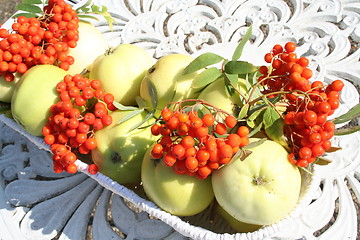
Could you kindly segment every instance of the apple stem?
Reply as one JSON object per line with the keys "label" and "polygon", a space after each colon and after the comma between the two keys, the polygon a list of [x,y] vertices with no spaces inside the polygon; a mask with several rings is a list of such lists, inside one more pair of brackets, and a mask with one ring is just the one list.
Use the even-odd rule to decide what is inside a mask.
{"label": "apple stem", "polygon": [[261,185],[265,183],[265,180],[263,178],[259,177],[254,177],[253,182],[255,185]]}

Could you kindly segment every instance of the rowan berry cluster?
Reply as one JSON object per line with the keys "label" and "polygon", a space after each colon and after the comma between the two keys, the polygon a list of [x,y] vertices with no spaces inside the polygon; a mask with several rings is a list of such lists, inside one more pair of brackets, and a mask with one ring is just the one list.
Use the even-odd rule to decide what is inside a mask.
{"label": "rowan berry cluster", "polygon": [[326,86],[322,82],[318,81],[310,82],[313,72],[308,68],[309,60],[305,57],[298,58],[295,52],[297,46],[293,43],[289,42],[285,44],[284,48],[280,45],[275,45],[270,53],[265,54],[265,61],[271,63],[271,67],[262,66],[259,70],[262,75],[258,80],[264,87],[263,93],[269,97],[273,97],[281,94],[282,99],[288,104],[283,116],[285,124],[284,133],[289,142],[290,147],[292,147],[292,153],[289,154],[289,160],[296,165],[300,167],[304,167],[313,162],[331,148],[331,144],[330,140],[334,135],[335,125],[328,118],[340,105],[340,91],[344,88],[344,83],[340,80],[336,80]]}
{"label": "rowan berry cluster", "polygon": [[78,27],[79,19],[75,10],[63,0],[49,0],[48,5],[44,6],[43,11],[44,12],[42,16],[28,18],[24,16],[20,16],[16,18],[11,30],[4,29],[0,29],[0,75],[3,75],[6,81],[13,81],[15,72],[22,74],[34,65],[45,64],[53,64],[67,71],[74,62],[74,58],[68,54],[68,50],[75,47],[79,38]]}
{"label": "rowan berry cluster", "polygon": [[[210,112],[200,116],[199,112],[192,108],[189,112],[182,109],[172,111],[166,107],[161,111],[161,117],[151,128],[152,135],[161,136],[157,143],[153,147],[151,153],[154,159],[162,159],[166,166],[173,167],[176,174],[186,174],[203,179],[207,178],[212,172],[230,161],[233,155],[242,147],[246,146],[249,141],[248,135],[250,130],[245,126],[241,126],[236,129],[238,121],[233,115],[226,114],[219,109],[211,108]],[[208,105],[204,101],[198,100],[201,105]]]}
{"label": "rowan berry cluster", "polygon": [[[112,94],[106,93],[101,87],[100,81],[96,79],[90,80],[79,74],[75,74],[74,76],[70,75],[65,76],[63,81],[59,82],[56,87],[60,99],[57,103],[52,105],[50,109],[51,114],[47,124],[43,127],[42,131],[45,143],[49,145],[53,154],[54,171],[59,172],[66,171],[70,173],[77,173],[77,167],[74,163],[77,158],[77,153],[86,154],[97,147],[96,141],[94,137],[94,132],[112,123],[112,118],[109,112],[117,109],[113,104],[114,98]],[[96,173],[98,168],[94,165],[90,165],[89,170],[90,173]]]}

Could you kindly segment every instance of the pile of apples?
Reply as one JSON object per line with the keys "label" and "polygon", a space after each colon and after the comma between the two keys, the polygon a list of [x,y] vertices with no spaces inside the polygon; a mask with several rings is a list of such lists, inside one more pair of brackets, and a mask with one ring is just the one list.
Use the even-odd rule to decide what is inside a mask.
{"label": "pile of apples", "polygon": [[[128,185],[141,183],[148,198],[169,213],[180,216],[193,216],[214,205],[220,214],[236,229],[241,232],[252,231],[266,225],[275,223],[288,215],[298,202],[301,185],[301,176],[299,167],[289,161],[289,146],[282,146],[283,140],[278,136],[271,139],[259,131],[255,134],[250,134],[250,143],[235,150],[229,163],[213,168],[211,175],[202,179],[191,174],[180,174],[164,163],[161,158],[155,158],[151,152],[155,144],[160,142],[159,137],[153,134],[151,127],[162,119],[161,111],[165,108],[170,108],[180,102],[187,104],[189,109],[203,115],[210,111],[204,104],[199,109],[186,102],[190,99],[203,101],[212,106],[238,118],[235,126],[228,128],[225,134],[234,133],[241,126],[247,125],[240,116],[248,105],[244,105],[242,97],[236,94],[228,94],[227,76],[219,74],[210,84],[194,87],[195,79],[204,78],[206,68],[200,67],[189,72],[189,66],[193,66],[199,60],[183,54],[171,54],[155,60],[144,50],[132,44],[121,44],[114,48],[110,48],[99,31],[92,24],[79,22],[79,38],[76,47],[69,49],[68,55],[74,57],[74,62],[67,71],[55,65],[38,65],[19,75],[10,83],[0,78],[0,101],[11,103],[11,115],[22,128],[34,136],[45,137],[44,129],[50,121],[51,108],[60,101],[61,97],[57,88],[59,83],[78,74],[88,81],[98,80],[104,93],[99,97],[90,98],[81,106],[76,106],[80,114],[76,115],[78,121],[84,121],[85,114],[91,112],[97,103],[105,103],[108,107],[105,114],[111,116],[111,121],[101,127],[89,127],[85,133],[96,140],[96,147],[87,151],[78,151],[82,143],[76,140],[76,132],[69,132],[64,143],[67,153],[73,151],[80,160],[89,161],[92,173],[99,171],[119,183]],[[245,79],[238,75],[231,85],[246,95],[249,91]],[[76,168],[59,168],[55,166],[58,159],[54,159],[54,171],[76,172]],[[113,98],[107,101],[102,97],[108,92]],[[248,128],[253,130],[257,128],[256,124]],[[198,148],[203,145],[199,137]],[[214,131],[214,136],[220,138],[219,134]],[[55,136],[56,141],[60,141],[59,136]],[[257,72],[257,67],[250,72]],[[281,107],[275,111],[282,112]],[[49,145],[55,144],[49,140]]]}

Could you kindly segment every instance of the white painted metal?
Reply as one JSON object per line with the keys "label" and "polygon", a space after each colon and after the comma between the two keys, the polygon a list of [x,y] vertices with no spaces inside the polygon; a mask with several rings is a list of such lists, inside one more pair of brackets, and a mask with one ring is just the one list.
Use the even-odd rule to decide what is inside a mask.
{"label": "white painted metal", "polygon": [[[326,166],[316,166],[312,177],[306,177],[301,201],[292,214],[279,223],[250,234],[232,234],[224,222],[218,219],[214,225],[208,225],[208,211],[193,218],[179,218],[163,212],[152,203],[140,197],[133,191],[100,174],[89,177],[86,173],[86,163],[77,162],[83,173],[73,175],[52,173],[51,159],[47,147],[40,138],[35,138],[24,132],[11,120],[0,115],[0,239],[8,240],[31,239],[174,239],[237,239],[246,240],[331,239],[357,239],[360,191],[360,134],[356,133],[345,137],[334,137],[333,144],[343,149],[326,156],[334,161]],[[290,40],[299,43],[298,54],[306,56],[311,60],[311,67],[314,71],[314,79],[327,82],[336,79],[342,79],[346,85],[341,98],[342,105],[335,115],[339,115],[358,103],[359,95],[356,87],[360,82],[360,51],[358,47],[360,39],[360,6],[357,0],[247,0],[115,0],[99,1],[93,1],[99,5],[106,5],[118,23],[111,32],[104,20],[94,23],[103,33],[110,45],[115,46],[121,43],[132,43],[144,48],[155,59],[171,53],[183,53],[195,56],[207,51],[214,52],[228,58],[249,25],[253,25],[253,35],[244,52],[243,59],[258,64],[264,63],[262,57],[275,43],[284,43]],[[224,234],[214,232],[230,232]],[[134,210],[134,204],[139,211]]]}

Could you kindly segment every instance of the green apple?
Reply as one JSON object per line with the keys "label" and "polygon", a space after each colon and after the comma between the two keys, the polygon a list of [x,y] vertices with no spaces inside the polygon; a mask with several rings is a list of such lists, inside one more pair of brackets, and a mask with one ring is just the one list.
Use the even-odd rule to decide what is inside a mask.
{"label": "green apple", "polygon": [[[232,96],[228,95],[225,85],[225,81],[223,77],[221,77],[216,80],[204,88],[201,92],[198,98],[207,102],[231,114],[235,114],[238,110],[238,107],[243,105],[239,94],[235,94]],[[244,79],[238,78],[238,88],[242,93],[246,94],[246,87]]]}
{"label": "green apple", "polygon": [[227,212],[219,205],[218,204],[216,211],[217,209],[217,212],[232,228],[238,232],[242,233],[253,232],[261,228],[263,226],[261,225],[257,225],[245,223],[238,220],[233,217]]}
{"label": "green apple", "polygon": [[141,166],[144,155],[147,149],[155,140],[154,136],[151,133],[150,128],[136,129],[129,132],[130,129],[136,124],[144,120],[146,116],[145,112],[119,124],[117,123],[126,116],[130,112],[117,110],[110,113],[113,119],[113,123],[95,132],[95,138],[97,142],[97,148],[91,151],[91,155],[94,162],[98,167],[100,172],[121,184],[134,183],[139,183],[141,179]]}
{"label": "green apple", "polygon": [[101,81],[102,87],[105,91],[114,95],[115,101],[127,106],[136,105],[136,101],[135,98],[140,95],[139,91],[141,82],[147,71],[153,64],[153,59],[148,54],[148,53],[139,47],[129,44],[120,44],[115,50],[106,54],[99,56],[94,62],[91,69],[89,77],[91,79],[97,79]]}
{"label": "green apple", "polygon": [[0,76],[0,101],[8,103],[10,103],[15,87],[16,84],[20,79],[22,75],[17,72],[16,71],[14,78],[14,80],[10,82],[8,82],[5,80],[4,79],[4,75]]}
{"label": "green apple", "polygon": [[84,70],[90,70],[93,63],[97,57],[104,54],[109,48],[109,47],[105,39],[101,33],[96,27],[89,23],[79,22],[79,39],[75,48],[69,48],[69,55],[75,58],[74,64],[70,65],[68,73],[73,75],[81,73]]}
{"label": "green apple", "polygon": [[148,198],[165,211],[178,216],[191,216],[199,213],[208,207],[214,198],[211,182],[211,178],[209,177],[204,180],[200,180],[194,176],[176,174],[174,169],[165,165],[161,159],[153,159],[151,156],[151,151],[150,147],[145,154],[142,166],[141,178],[144,190]]}
{"label": "green apple", "polygon": [[212,174],[212,180],[215,196],[221,207],[233,217],[239,221],[250,224],[261,225],[266,225],[275,223],[288,215],[298,202],[301,185],[301,178],[299,169],[288,161],[288,152],[279,144],[270,140],[265,140],[263,143],[250,149],[251,153],[245,160],[235,159],[230,163]]}
{"label": "green apple", "polygon": [[162,109],[169,103],[179,101],[183,99],[193,98],[197,98],[198,94],[196,90],[191,88],[192,80],[199,74],[200,70],[199,71],[183,75],[182,72],[187,65],[194,60],[191,56],[180,54],[171,54],[161,58],[149,69],[140,86],[140,95],[147,103],[151,107],[152,97],[149,90],[153,87],[156,89],[158,100],[157,108]]}
{"label": "green apple", "polygon": [[58,94],[56,90],[56,85],[61,81],[63,81],[64,76],[68,74],[66,71],[53,65],[38,65],[31,68],[25,73],[22,76],[19,82],[15,86],[14,92],[11,101],[11,110],[14,120],[25,130],[35,136],[42,136],[42,129],[47,122],[50,115],[50,107],[54,104],[59,101]]}

